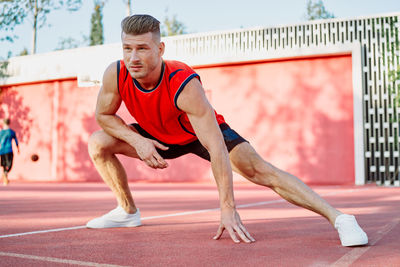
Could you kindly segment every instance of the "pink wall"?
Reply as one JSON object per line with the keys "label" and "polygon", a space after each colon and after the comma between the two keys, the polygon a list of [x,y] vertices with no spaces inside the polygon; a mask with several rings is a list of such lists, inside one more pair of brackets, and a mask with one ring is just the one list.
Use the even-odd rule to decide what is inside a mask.
{"label": "pink wall", "polygon": [[248,140],[265,159],[278,167],[298,176],[305,182],[311,184],[339,184],[354,183],[353,105],[351,56],[342,56],[275,61],[255,64],[248,64],[196,69],[202,78],[205,89],[211,91],[211,102],[218,112],[223,114],[229,124]]}
{"label": "pink wall", "polygon": [[[99,88],[95,87],[78,88],[76,80],[55,81],[2,87],[0,117],[10,116],[12,120],[11,127],[17,132],[17,136],[20,142],[20,154],[15,153],[14,166],[9,176],[11,180],[48,181],[102,181],[94,168],[87,153],[87,144],[90,134],[99,129],[94,118],[94,112],[97,95]],[[191,155],[170,162],[171,167],[166,170],[156,171],[149,168],[140,161],[133,160],[121,155],[120,157],[125,167],[130,180],[161,181],[188,181],[207,180],[210,176],[207,162]],[[134,122],[128,114],[127,110],[123,106],[118,113],[123,118],[130,123]],[[31,154],[39,154],[39,160],[35,162],[30,161]]]}
{"label": "pink wall", "polygon": [[[344,56],[298,59],[247,64],[201,67],[195,68],[201,77],[210,100],[218,112],[224,115],[229,124],[252,143],[264,158],[279,167],[297,175],[304,181],[311,184],[337,184],[354,183],[354,166],[351,56]],[[2,108],[0,116],[9,113],[12,119],[12,126],[16,131],[21,143],[21,155],[15,155],[15,165],[10,175],[11,179],[42,181],[101,181],[93,167],[87,153],[87,143],[90,133],[98,129],[93,116],[98,87],[78,88],[76,80],[64,80],[40,83],[19,85],[2,88],[1,98]],[[140,162],[120,156],[130,180],[161,181],[196,181],[201,180],[212,181],[211,171],[207,162],[190,155],[169,162],[170,168],[160,171],[152,170]],[[128,122],[134,122],[123,107],[118,113]],[[40,155],[39,161],[33,163],[29,158],[34,152]]]}
{"label": "pink wall", "polygon": [[[14,166],[10,174],[10,179],[42,181],[64,181],[85,180],[96,175],[89,161],[87,154],[87,142],[89,133],[97,128],[93,114],[98,88],[77,88],[77,81],[71,80],[53,81],[19,85],[3,88],[1,96],[2,106],[0,117],[4,117],[7,113],[11,119],[11,127],[17,132],[17,136],[20,142],[20,155],[15,153]],[[30,158],[32,154],[38,154],[40,159],[36,162],[32,162]]]}
{"label": "pink wall", "polygon": [[[19,154],[14,153],[14,165],[10,175],[11,180],[16,179],[27,179],[36,180],[49,179],[51,168],[50,159],[51,161],[51,143],[50,136],[52,124],[52,106],[51,98],[53,91],[48,89],[51,83],[42,83],[40,84],[21,86],[17,86],[9,88],[2,88],[1,97],[2,107],[1,112],[1,118],[10,116],[11,120],[11,128],[15,130],[19,140],[21,153]],[[40,161],[33,163],[29,157],[34,153],[40,154]]]}

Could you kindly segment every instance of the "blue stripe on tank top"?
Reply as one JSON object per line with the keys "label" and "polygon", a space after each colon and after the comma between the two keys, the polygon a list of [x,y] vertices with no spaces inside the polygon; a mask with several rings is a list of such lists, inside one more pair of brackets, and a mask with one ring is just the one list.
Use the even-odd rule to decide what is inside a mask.
{"label": "blue stripe on tank top", "polygon": [[119,79],[120,71],[120,62],[118,59],[117,64],[117,80],[118,92],[120,93]]}
{"label": "blue stripe on tank top", "polygon": [[165,65],[163,61],[162,64],[161,75],[158,84],[153,89],[149,89],[149,90],[143,88],[137,80],[132,77],[132,79],[134,83],[136,88],[141,91],[145,93],[149,93],[152,92],[157,89],[160,85],[163,79],[165,69]]}
{"label": "blue stripe on tank top", "polygon": [[176,70],[169,75],[169,82],[173,77],[174,76],[175,76],[177,72],[184,70],[182,69],[178,69]]}
{"label": "blue stripe on tank top", "polygon": [[186,78],[186,79],[181,85],[177,91],[174,98],[174,103],[177,109],[180,110],[181,110],[177,105],[177,100],[180,94],[189,81],[190,81],[194,78],[200,76],[196,73],[191,74],[189,77]]}
{"label": "blue stripe on tank top", "polygon": [[185,127],[181,121],[181,119],[184,114],[182,114],[178,116],[178,121],[183,130],[188,133],[194,136],[196,136],[196,134],[190,131]]}

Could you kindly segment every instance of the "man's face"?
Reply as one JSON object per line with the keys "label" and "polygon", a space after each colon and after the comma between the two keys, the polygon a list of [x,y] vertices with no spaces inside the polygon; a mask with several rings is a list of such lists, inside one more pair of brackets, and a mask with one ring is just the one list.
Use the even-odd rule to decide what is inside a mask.
{"label": "man's face", "polygon": [[144,79],[148,78],[157,67],[160,63],[161,57],[164,51],[164,44],[159,42],[155,41],[151,32],[139,35],[135,35],[127,34],[123,32],[122,36],[123,56],[124,62],[131,76],[136,79]]}

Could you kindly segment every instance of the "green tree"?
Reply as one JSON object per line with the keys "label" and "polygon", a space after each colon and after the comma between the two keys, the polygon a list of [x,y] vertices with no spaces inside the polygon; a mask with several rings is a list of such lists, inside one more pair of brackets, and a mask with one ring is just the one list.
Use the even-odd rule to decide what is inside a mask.
{"label": "green tree", "polygon": [[94,6],[94,11],[92,14],[91,21],[90,46],[102,44],[104,43],[103,30],[103,25],[102,20],[103,16],[102,12],[105,2],[106,1],[96,0],[94,2],[95,8]]}
{"label": "green tree", "polygon": [[186,27],[182,22],[177,19],[176,15],[173,15],[170,19],[167,15],[165,18],[163,22],[161,33],[161,36],[170,36],[184,34],[186,33]]}
{"label": "green tree", "polygon": [[1,14],[0,21],[0,31],[6,33],[5,36],[0,36],[1,41],[7,40],[12,42],[17,37],[12,33],[15,27],[23,23],[28,17],[32,22],[32,44],[31,53],[36,54],[37,33],[38,29],[42,28],[46,23],[47,15],[52,11],[58,9],[65,8],[70,11],[75,11],[79,9],[82,3],[81,0],[0,0],[0,10]]}
{"label": "green tree", "polygon": [[3,78],[8,77],[7,72],[7,68],[9,63],[8,60],[0,60],[0,78]]}
{"label": "green tree", "polygon": [[[400,108],[400,82],[397,82],[400,81],[400,66],[396,68],[398,69],[391,70],[389,73],[389,78],[392,85],[393,90],[392,91],[395,95],[394,101],[395,107]],[[397,46],[397,56],[396,54],[397,61],[399,61],[399,57],[398,55],[400,50]]]}
{"label": "green tree", "polygon": [[305,18],[308,20],[327,19],[331,18],[335,18],[334,14],[329,12],[326,10],[322,0],[315,1],[311,0],[308,0],[306,9],[306,13]]}
{"label": "green tree", "polygon": [[[389,82],[390,80],[389,88],[391,92],[395,95],[394,100],[394,107],[398,109],[400,106],[400,47],[399,32],[400,28],[398,25],[399,22],[395,21],[391,21],[390,26],[390,37],[396,41],[394,43],[390,44],[389,40],[389,36],[386,36],[387,40],[387,44],[388,44],[386,53],[384,52],[382,56],[384,65],[387,64],[390,70],[389,73]],[[395,117],[396,122],[400,122],[399,118]],[[382,33],[382,38],[385,38],[383,31]]]}
{"label": "green tree", "polygon": [[[6,59],[5,59],[2,57],[0,57],[0,79],[3,78],[5,78],[9,76],[7,73],[7,68],[9,64],[9,63],[8,59],[10,58],[12,54],[11,51],[9,51]],[[1,94],[1,89],[0,92]]]}
{"label": "green tree", "polygon": [[60,50],[71,49],[79,47],[86,46],[88,43],[89,37],[83,34],[82,34],[81,38],[78,38],[78,39],[70,37],[66,38],[60,38],[57,46],[55,50]]}
{"label": "green tree", "polygon": [[29,54],[28,50],[25,46],[24,49],[17,55],[21,56],[25,56]]}
{"label": "green tree", "polygon": [[[9,59],[12,55],[11,51],[9,51],[7,57],[7,59],[1,58],[0,59],[0,79],[3,78],[9,77],[9,74],[7,73],[7,69],[9,64],[8,58]],[[24,47],[24,49],[17,55],[19,56],[23,56],[28,55],[28,51],[26,47]]]}
{"label": "green tree", "polygon": [[130,0],[124,0],[123,2],[125,3],[126,7],[126,16],[131,16],[132,14],[132,10],[131,5],[132,1]]}

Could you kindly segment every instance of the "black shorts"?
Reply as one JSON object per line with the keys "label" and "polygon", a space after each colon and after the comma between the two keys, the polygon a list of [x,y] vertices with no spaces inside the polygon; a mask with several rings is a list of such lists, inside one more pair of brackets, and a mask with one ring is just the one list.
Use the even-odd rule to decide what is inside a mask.
{"label": "black shorts", "polygon": [[[140,134],[144,137],[155,140],[170,148],[166,151],[156,148],[158,153],[165,159],[173,159],[181,156],[187,154],[191,153],[196,155],[206,160],[210,161],[210,156],[208,152],[204,146],[197,140],[192,142],[185,145],[175,145],[167,144],[158,140],[147,132],[138,124],[134,123],[135,124],[131,124],[138,132]],[[234,147],[243,142],[248,142],[225,123],[219,124],[223,135],[228,152],[230,152]]]}
{"label": "black shorts", "polygon": [[8,173],[11,170],[13,162],[13,152],[1,155],[1,165],[3,168],[5,170],[3,171]]}

